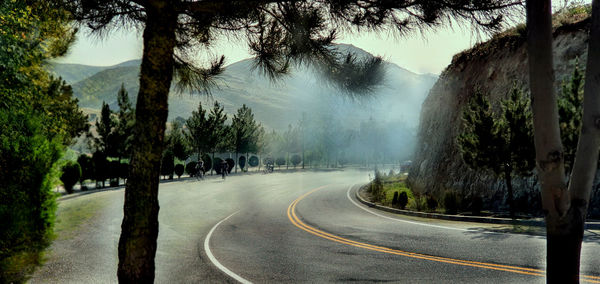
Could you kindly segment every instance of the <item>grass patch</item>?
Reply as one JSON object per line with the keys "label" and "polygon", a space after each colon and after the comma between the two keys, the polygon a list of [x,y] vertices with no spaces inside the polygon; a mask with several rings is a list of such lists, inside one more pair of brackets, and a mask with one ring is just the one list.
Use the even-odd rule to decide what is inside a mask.
{"label": "grass patch", "polygon": [[60,202],[58,208],[56,215],[55,234],[58,239],[68,239],[74,237],[77,230],[82,225],[89,222],[93,218],[94,218],[101,209],[109,204],[108,192],[104,193],[100,193],[92,194]]}

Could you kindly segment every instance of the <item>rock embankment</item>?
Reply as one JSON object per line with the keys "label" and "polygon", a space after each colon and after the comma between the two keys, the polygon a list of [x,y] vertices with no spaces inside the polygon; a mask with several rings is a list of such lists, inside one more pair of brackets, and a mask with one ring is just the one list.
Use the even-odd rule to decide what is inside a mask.
{"label": "rock embankment", "polygon": [[[506,98],[509,91],[515,83],[527,90],[528,78],[528,64],[525,27],[521,26],[496,36],[492,40],[479,44],[473,48],[456,55],[451,63],[441,75],[431,90],[422,107],[418,135],[418,141],[408,181],[413,191],[438,195],[445,190],[454,190],[465,196],[473,194],[482,195],[489,204],[500,206],[504,203],[504,186],[494,178],[471,170],[462,161],[456,138],[462,130],[462,110],[477,89],[489,95],[489,99],[494,108],[499,109],[500,99]],[[560,26],[554,30],[554,59],[557,91],[563,79],[569,79],[578,58],[579,65],[583,70],[587,56],[587,31],[589,24],[589,18]],[[524,191],[535,192],[533,181],[515,180],[517,199]]]}

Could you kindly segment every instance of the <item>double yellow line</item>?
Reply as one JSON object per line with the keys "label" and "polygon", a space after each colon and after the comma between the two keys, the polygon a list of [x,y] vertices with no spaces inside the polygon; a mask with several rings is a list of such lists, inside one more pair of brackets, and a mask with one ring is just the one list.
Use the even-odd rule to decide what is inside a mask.
{"label": "double yellow line", "polygon": [[[545,277],[545,271],[539,269],[522,267],[482,262],[457,259],[428,255],[410,252],[383,247],[355,241],[331,234],[305,224],[296,214],[296,205],[303,199],[314,192],[327,187],[323,186],[314,189],[300,196],[289,205],[287,211],[287,215],[290,221],[297,227],[307,232],[322,238],[330,240],[335,242],[366,249],[374,251],[420,259],[472,267],[502,271],[534,276]],[[592,283],[600,283],[600,277],[585,275],[581,275],[579,280]]]}

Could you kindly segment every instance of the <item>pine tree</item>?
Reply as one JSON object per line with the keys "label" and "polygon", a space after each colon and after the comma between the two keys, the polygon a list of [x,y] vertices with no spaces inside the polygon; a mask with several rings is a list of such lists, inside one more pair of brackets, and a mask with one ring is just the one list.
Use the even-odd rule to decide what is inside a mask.
{"label": "pine tree", "polygon": [[526,176],[531,175],[535,162],[532,127],[532,120],[528,102],[520,89],[514,86],[509,94],[509,98],[502,101],[502,114],[498,116],[494,115],[490,105],[482,92],[478,91],[471,99],[463,113],[464,129],[457,139],[461,152],[463,160],[468,166],[476,170],[484,170],[492,173],[498,178],[503,178],[506,185],[508,197],[507,199],[511,217],[515,218],[515,211],[512,182],[513,175]]}
{"label": "pine tree", "polygon": [[[258,131],[259,125],[254,119],[254,116],[251,109],[244,105],[236,111],[238,112],[233,116],[232,120],[231,129],[231,141],[233,144],[233,149],[236,155],[236,163],[239,163],[238,153],[242,153],[248,153],[253,147],[254,140],[256,139],[256,132]],[[237,172],[237,166],[234,171]]]}
{"label": "pine tree", "polygon": [[577,60],[569,83],[563,82],[560,95],[558,99],[558,104],[559,124],[564,153],[565,170],[567,174],[571,171],[575,156],[579,135],[581,128],[581,123],[583,108],[583,85],[584,77],[578,66],[578,60]]}
{"label": "pine tree", "polygon": [[116,153],[116,149],[114,141],[115,139],[115,129],[116,123],[112,115],[112,112],[109,105],[103,102],[101,112],[100,120],[96,119],[96,129],[99,136],[94,138],[94,145],[95,151],[99,151],[103,153],[106,157],[114,157]]}
{"label": "pine tree", "polygon": [[135,123],[135,112],[129,99],[128,93],[123,84],[122,84],[118,92],[117,101],[119,107],[119,111],[117,114],[117,118],[114,131],[115,155],[119,161],[123,158],[129,158],[131,150],[131,146],[133,137],[133,127]]}
{"label": "pine tree", "polygon": [[208,132],[209,130],[209,123],[206,112],[201,103],[199,103],[197,111],[193,111],[192,114],[186,121],[187,132],[184,133],[185,137],[189,144],[197,154],[197,160],[200,160],[202,155],[209,152],[210,150],[208,142],[209,136]]}
{"label": "pine tree", "polygon": [[[229,130],[225,124],[227,117],[226,113],[224,111],[224,107],[215,100],[213,107],[208,115],[206,137],[206,142],[207,148],[209,153],[212,153],[212,161],[215,162],[214,154],[218,151],[228,148],[228,141],[230,141],[227,136],[229,134]],[[214,165],[211,170],[211,174],[213,173]]]}

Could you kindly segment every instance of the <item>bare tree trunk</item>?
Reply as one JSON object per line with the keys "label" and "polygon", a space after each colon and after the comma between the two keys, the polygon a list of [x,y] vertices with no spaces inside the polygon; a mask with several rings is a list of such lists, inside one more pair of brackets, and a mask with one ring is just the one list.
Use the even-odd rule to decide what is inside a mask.
{"label": "bare tree trunk", "polygon": [[600,141],[600,99],[598,95],[600,88],[600,67],[597,62],[600,58],[600,4],[598,0],[594,0],[592,5],[592,21],[589,40],[585,87],[583,123],[579,139],[575,162],[570,180],[569,190],[566,189],[562,148],[560,141],[552,65],[551,5],[550,0],[536,1],[528,0],[527,6],[528,46],[531,90],[537,164],[542,190],[542,199],[547,225],[547,283],[579,283],[580,253],[586,214],[594,177],[596,171]]}
{"label": "bare tree trunk", "polygon": [[164,146],[164,134],[168,111],[167,99],[172,78],[173,62],[173,53],[175,42],[175,26],[177,18],[175,13],[164,1],[151,1],[146,10],[147,21],[143,36],[144,40],[144,47],[140,75],[140,87],[137,101],[132,158],[130,165],[130,173],[125,192],[124,214],[118,252],[119,257],[118,278],[120,283],[153,283],[155,265],[154,260],[157,246],[158,224],[158,191],[161,157]]}

